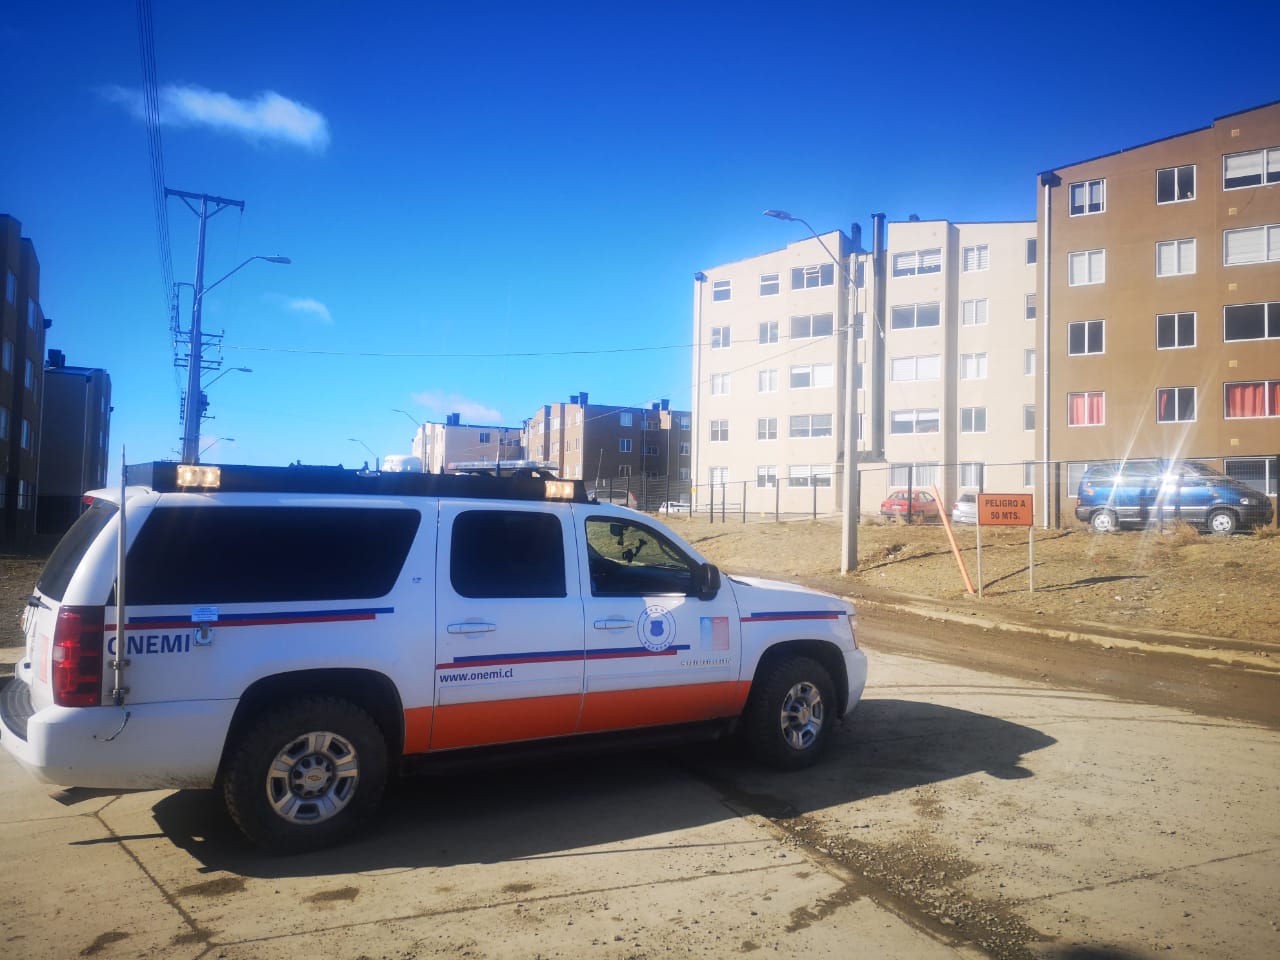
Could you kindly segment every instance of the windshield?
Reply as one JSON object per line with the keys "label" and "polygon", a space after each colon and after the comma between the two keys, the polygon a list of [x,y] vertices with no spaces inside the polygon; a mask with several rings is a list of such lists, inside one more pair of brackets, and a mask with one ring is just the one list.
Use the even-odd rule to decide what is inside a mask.
{"label": "windshield", "polygon": [[70,580],[89,547],[118,511],[117,505],[107,500],[94,500],[88,509],[74,523],[51,554],[37,583],[37,590],[46,597],[61,602]]}

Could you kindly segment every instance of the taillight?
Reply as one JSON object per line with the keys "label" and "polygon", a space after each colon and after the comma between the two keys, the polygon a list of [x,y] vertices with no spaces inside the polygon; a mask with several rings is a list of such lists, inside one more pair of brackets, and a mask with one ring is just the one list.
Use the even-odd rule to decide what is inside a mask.
{"label": "taillight", "polygon": [[55,705],[71,707],[96,706],[101,704],[104,657],[104,607],[84,607],[62,606],[57,615],[52,644],[52,687]]}

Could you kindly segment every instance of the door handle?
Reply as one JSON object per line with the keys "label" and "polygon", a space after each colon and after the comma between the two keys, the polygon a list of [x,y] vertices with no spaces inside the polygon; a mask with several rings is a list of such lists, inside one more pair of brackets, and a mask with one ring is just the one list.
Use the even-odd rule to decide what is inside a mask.
{"label": "door handle", "polygon": [[622,618],[602,618],[594,621],[593,627],[598,630],[616,630],[634,628],[636,622]]}
{"label": "door handle", "polygon": [[470,622],[452,623],[447,626],[447,632],[450,634],[471,634],[492,632],[497,629],[495,624],[487,622],[469,621]]}

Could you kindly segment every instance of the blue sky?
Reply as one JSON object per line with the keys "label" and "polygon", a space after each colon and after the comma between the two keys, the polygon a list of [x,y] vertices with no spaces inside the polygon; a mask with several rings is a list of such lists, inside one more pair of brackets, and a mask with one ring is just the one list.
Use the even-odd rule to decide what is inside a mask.
{"label": "blue sky", "polygon": [[[1280,3],[1240,0],[1229,14],[1205,3],[1115,3],[1076,12],[1020,4],[652,3],[628,9],[604,4],[232,2],[211,6],[155,1],[152,16],[166,186],[245,201],[209,221],[206,284],[253,255],[288,255],[292,266],[253,262],[207,295],[204,329],[224,332],[225,367],[250,367],[211,384],[207,461],[360,465],[369,455],[408,451],[416,419],[517,425],[540,406],[588,390],[594,402],[642,405],[665,397],[682,410],[690,405],[693,272],[784,246],[804,229],[760,216],[765,207],[787,209],[822,231],[869,223],[870,213],[963,221],[1033,220],[1037,171],[1207,125],[1216,117],[1280,98],[1274,62]],[[112,462],[173,458],[180,447],[179,398],[158,249],[146,129],[133,108],[143,81],[135,3],[74,2],[14,5],[0,22],[6,146],[0,152],[0,211],[20,219],[42,262],[41,302],[53,324],[47,341],[73,364],[107,368],[113,381]],[[175,280],[193,280],[197,220],[178,200],[167,204]]]}

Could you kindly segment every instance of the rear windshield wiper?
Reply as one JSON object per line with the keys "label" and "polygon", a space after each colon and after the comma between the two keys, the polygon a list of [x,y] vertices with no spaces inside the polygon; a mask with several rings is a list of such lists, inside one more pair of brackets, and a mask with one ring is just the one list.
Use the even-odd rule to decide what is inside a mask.
{"label": "rear windshield wiper", "polygon": [[29,607],[39,607],[45,609],[51,609],[51,607],[42,600],[38,594],[32,594],[27,598],[26,605]]}

